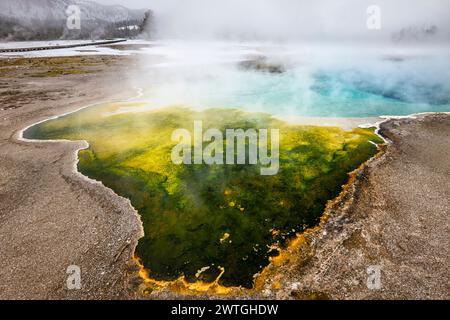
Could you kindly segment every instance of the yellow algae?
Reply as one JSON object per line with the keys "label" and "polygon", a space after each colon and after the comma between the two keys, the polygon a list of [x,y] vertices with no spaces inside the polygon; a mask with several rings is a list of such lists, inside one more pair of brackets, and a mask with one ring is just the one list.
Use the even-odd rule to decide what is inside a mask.
{"label": "yellow algae", "polygon": [[226,232],[222,237],[222,238],[219,239],[220,243],[222,243],[230,237],[230,234]]}
{"label": "yellow algae", "polygon": [[[26,133],[27,138],[85,140],[90,143],[90,148],[79,152],[79,170],[84,174],[102,182],[119,194],[128,198],[142,217],[145,235],[139,242],[136,253],[143,264],[140,273],[151,291],[153,287],[202,292],[227,292],[232,286],[250,288],[255,285],[254,274],[264,273],[264,268],[271,260],[273,264],[286,263],[288,254],[277,248],[284,248],[292,238],[290,248],[299,241],[296,235],[318,224],[328,201],[336,197],[348,179],[348,174],[377,152],[377,147],[369,142],[382,143],[371,129],[357,129],[346,131],[339,128],[290,125],[264,114],[249,114],[235,109],[218,109],[199,111],[176,107],[157,110],[145,110],[146,103],[140,104],[141,112],[122,112],[127,109],[136,110],[132,103],[114,103],[86,109],[30,128]],[[227,128],[276,128],[280,130],[280,170],[276,176],[261,176],[257,167],[248,165],[176,165],[171,161],[170,152],[175,143],[171,139],[172,131],[179,128],[193,129],[193,122],[202,120],[204,128],[216,128],[222,131]],[[229,240],[231,229],[233,233],[233,241]]]}

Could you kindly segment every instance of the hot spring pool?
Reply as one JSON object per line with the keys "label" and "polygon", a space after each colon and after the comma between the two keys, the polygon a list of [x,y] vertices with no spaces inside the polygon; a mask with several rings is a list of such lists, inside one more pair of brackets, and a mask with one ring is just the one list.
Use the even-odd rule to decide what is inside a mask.
{"label": "hot spring pool", "polygon": [[155,48],[154,54],[168,55],[167,61],[155,65],[146,63],[152,59],[143,58],[145,74],[136,85],[146,89],[146,98],[155,106],[179,105],[197,108],[225,107],[236,108],[252,112],[265,112],[286,119],[290,117],[326,117],[345,118],[350,117],[363,118],[390,115],[406,115],[423,112],[450,111],[450,53],[446,50],[415,51],[393,50],[374,50],[366,49],[348,51],[326,48],[236,46],[231,48],[218,45],[212,49],[208,46],[201,45],[195,50],[181,46]]}
{"label": "hot spring pool", "polygon": [[[198,49],[201,54],[175,53],[156,47],[142,57],[143,72],[135,78],[136,85],[143,89],[142,101],[110,103],[89,108],[33,126],[23,133],[26,138],[84,140],[89,142],[89,149],[80,151],[78,169],[87,176],[100,181],[120,195],[129,199],[142,217],[145,235],[139,242],[136,252],[151,277],[157,280],[175,280],[183,275],[188,282],[217,280],[221,285],[251,288],[255,275],[268,265],[269,259],[297,233],[317,224],[328,201],[336,197],[348,179],[348,174],[377,153],[376,145],[383,142],[374,132],[374,128],[346,130],[337,127],[301,126],[284,121],[295,117],[344,118],[349,117],[364,118],[385,115],[402,115],[431,111],[450,111],[450,61],[445,55],[404,57],[380,55],[367,57],[342,55],[322,57],[311,54],[307,56],[277,51],[273,53],[240,47],[234,51],[218,50],[210,52]],[[228,129],[275,128],[280,130],[280,170],[276,176],[260,176],[258,167],[246,165],[205,165],[179,166],[171,162],[170,155],[174,144],[170,134],[177,128],[192,128],[193,121],[203,120],[205,128]],[[147,64],[151,56],[164,53],[168,56],[164,62]]]}
{"label": "hot spring pool", "polygon": [[[254,276],[269,263],[269,257],[275,255],[297,233],[317,224],[328,200],[337,196],[348,178],[347,174],[378,152],[375,144],[383,141],[370,129],[357,129],[346,131],[340,128],[289,125],[266,114],[245,113],[236,109],[212,109],[201,111],[183,108],[168,108],[143,112],[114,112],[119,109],[136,108],[136,103],[112,103],[82,110],[72,114],[31,127],[25,133],[25,138],[84,140],[89,142],[90,148],[80,151],[78,168],[84,175],[99,181],[130,200],[142,218],[145,235],[139,242],[136,252],[152,278],[159,280],[174,280],[184,276],[189,283],[199,280],[211,282],[221,275],[219,283],[226,286],[240,286],[252,288]],[[193,121],[203,121],[204,128],[218,128],[223,132],[228,128],[257,129],[280,129],[280,153],[278,174],[270,176],[261,175],[260,166],[247,164],[237,165],[218,164],[176,165],[171,160],[171,151],[176,143],[170,139],[174,129],[185,128],[192,130]]]}

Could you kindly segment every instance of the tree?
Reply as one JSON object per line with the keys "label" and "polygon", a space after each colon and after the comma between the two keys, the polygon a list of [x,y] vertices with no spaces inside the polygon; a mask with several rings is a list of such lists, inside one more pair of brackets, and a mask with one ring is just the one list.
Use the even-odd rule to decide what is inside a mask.
{"label": "tree", "polygon": [[139,27],[141,33],[139,34],[145,39],[150,39],[153,34],[154,28],[154,16],[152,11],[150,10],[149,10],[145,12],[144,18],[140,26]]}

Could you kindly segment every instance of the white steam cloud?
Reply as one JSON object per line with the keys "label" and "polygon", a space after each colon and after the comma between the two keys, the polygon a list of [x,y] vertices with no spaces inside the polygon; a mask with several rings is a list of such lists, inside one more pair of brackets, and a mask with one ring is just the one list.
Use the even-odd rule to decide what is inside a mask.
{"label": "white steam cloud", "polygon": [[[123,4],[152,9],[158,18],[158,33],[161,38],[196,39],[226,38],[231,39],[283,40],[294,41],[308,40],[327,41],[341,41],[345,40],[354,41],[390,40],[393,34],[403,29],[413,28],[408,32],[412,32],[416,29],[437,26],[437,33],[435,40],[450,41],[450,20],[448,16],[450,9],[450,1],[446,0],[289,0],[128,0]],[[381,10],[381,30],[376,31],[367,29],[366,22],[368,17],[366,10],[370,5],[377,5]],[[105,0],[103,2],[114,2]]]}
{"label": "white steam cloud", "polygon": [[[447,111],[450,107],[450,54],[448,46],[450,39],[450,1],[444,0],[282,0],[154,0],[146,2],[135,0],[134,4],[152,9],[155,14],[159,41],[155,41],[141,57],[141,63],[134,85],[143,89],[145,100],[150,103],[144,109],[177,105],[196,108],[232,107],[254,112],[266,112],[296,123],[300,117],[362,118],[383,115],[402,115],[428,111]],[[367,26],[367,8],[374,5],[381,9],[381,30],[370,30]],[[278,68],[280,72],[269,72]]]}

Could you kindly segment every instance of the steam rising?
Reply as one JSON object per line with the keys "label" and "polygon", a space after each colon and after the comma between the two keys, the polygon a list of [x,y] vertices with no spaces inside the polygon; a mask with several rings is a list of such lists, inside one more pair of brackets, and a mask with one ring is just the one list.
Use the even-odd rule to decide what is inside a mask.
{"label": "steam rising", "polygon": [[[266,112],[290,121],[298,117],[371,117],[383,115],[406,115],[419,112],[438,111],[450,111],[450,50],[441,48],[399,48],[368,46],[350,46],[322,45],[310,46],[289,44],[279,45],[264,43],[253,43],[174,41],[166,41],[148,51],[141,64],[143,73],[135,79],[138,87],[145,83],[146,98],[151,103],[150,108],[179,105],[198,109],[217,108],[238,108],[252,112]],[[163,62],[151,63],[154,58],[164,56]]]}
{"label": "steam rising", "polygon": [[[369,117],[383,115],[405,115],[418,112],[450,110],[450,54],[448,48],[450,37],[450,21],[446,18],[450,10],[450,2],[443,0],[417,1],[397,0],[344,0],[340,1],[322,0],[313,1],[269,0],[226,1],[204,0],[155,0],[148,4],[155,13],[158,40],[142,59],[140,73],[135,79],[137,86],[144,87],[151,108],[173,105],[182,105],[201,109],[219,107],[240,108],[244,110],[268,112],[288,120],[298,117]],[[367,29],[367,9],[372,4],[381,8],[381,30]],[[282,72],[270,72],[271,68]]]}
{"label": "steam rising", "polygon": [[[450,21],[447,16],[450,11],[450,2],[446,0],[342,0],[338,1],[330,0],[242,0],[154,0],[150,1],[142,0],[129,1],[125,4],[149,8],[153,10],[158,18],[157,24],[160,38],[195,39],[219,39],[249,40],[253,39],[273,41],[299,41],[303,40],[328,41],[359,41],[390,40],[393,34],[405,28],[424,28],[436,26],[438,30],[439,40],[449,40]],[[377,5],[381,8],[382,29],[378,31],[368,30],[366,26],[367,16],[366,10],[371,5]]]}

